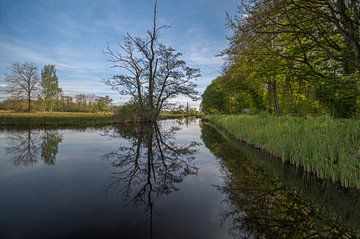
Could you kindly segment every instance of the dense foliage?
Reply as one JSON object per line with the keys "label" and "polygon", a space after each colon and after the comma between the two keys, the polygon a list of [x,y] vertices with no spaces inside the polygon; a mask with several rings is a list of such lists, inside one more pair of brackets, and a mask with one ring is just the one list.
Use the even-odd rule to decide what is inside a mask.
{"label": "dense foliage", "polygon": [[58,78],[56,74],[55,65],[45,65],[42,70],[41,73],[41,79],[40,83],[41,89],[41,98],[43,99],[44,103],[44,110],[48,110],[52,111],[53,106],[54,102],[54,99],[62,93],[62,89],[59,87]]}
{"label": "dense foliage", "polygon": [[359,91],[360,77],[360,3],[356,0],[318,0],[314,1],[300,0],[245,0],[239,5],[236,16],[228,19],[228,27],[233,30],[229,48],[221,53],[227,60],[222,76],[214,80],[203,94],[202,110],[207,113],[238,113],[250,111],[261,111],[266,110],[277,115],[290,113],[296,115],[328,113],[336,117],[348,118],[356,115],[360,108]]}

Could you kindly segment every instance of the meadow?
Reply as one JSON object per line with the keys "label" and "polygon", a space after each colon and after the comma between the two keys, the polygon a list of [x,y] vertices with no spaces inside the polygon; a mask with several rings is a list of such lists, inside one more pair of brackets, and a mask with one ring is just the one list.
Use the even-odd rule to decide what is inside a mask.
{"label": "meadow", "polygon": [[91,113],[69,112],[45,112],[23,113],[17,113],[4,111],[0,111],[0,126],[64,126],[87,126],[104,125],[111,124],[116,122],[113,114],[109,113]]}
{"label": "meadow", "polygon": [[261,115],[247,115],[207,116],[209,121],[238,139],[243,141],[271,154],[304,169],[306,171],[314,174],[321,178],[326,178],[330,179],[334,182],[340,182],[343,186],[360,188],[360,121],[353,119],[335,119],[328,116],[314,117],[299,117],[285,116],[277,117],[259,114]]}

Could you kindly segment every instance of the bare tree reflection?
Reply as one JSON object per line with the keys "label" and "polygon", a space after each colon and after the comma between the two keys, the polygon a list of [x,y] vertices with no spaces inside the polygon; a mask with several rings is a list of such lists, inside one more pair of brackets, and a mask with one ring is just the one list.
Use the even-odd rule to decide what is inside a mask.
{"label": "bare tree reflection", "polygon": [[57,131],[53,130],[47,130],[41,131],[37,130],[27,129],[25,130],[12,132],[8,139],[7,145],[6,152],[13,164],[17,166],[34,166],[39,160],[43,160],[45,164],[51,165],[55,164],[59,143],[62,142],[62,136]]}
{"label": "bare tree reflection", "polygon": [[186,144],[177,144],[175,138],[176,132],[181,129],[179,126],[166,127],[156,124],[142,124],[130,126],[120,126],[105,133],[112,137],[119,137],[126,139],[118,149],[103,156],[111,162],[114,169],[111,178],[112,180],[106,188],[107,193],[114,189],[117,193],[122,193],[128,204],[137,205],[144,205],[149,214],[150,220],[150,232],[152,229],[152,219],[154,207],[154,203],[159,196],[169,194],[180,189],[178,185],[183,181],[184,177],[197,174],[198,170],[194,163],[195,155],[198,150],[199,143],[193,142]]}
{"label": "bare tree reflection", "polygon": [[33,166],[38,161],[39,149],[39,136],[37,132],[33,132],[29,129],[21,132],[16,132],[10,135],[8,139],[8,146],[6,149],[7,155],[11,155],[13,164],[19,167],[19,165],[26,166]]}
{"label": "bare tree reflection", "polygon": [[222,213],[223,223],[228,222],[231,224],[231,233],[237,238],[359,238],[359,231],[346,225],[341,217],[327,211],[325,207],[315,204],[311,201],[305,199],[307,193],[303,188],[289,185],[273,175],[266,169],[264,161],[254,157],[244,149],[232,144],[209,125],[203,123],[202,128],[202,137],[205,144],[220,160],[221,167],[224,174],[224,181],[223,185],[216,186],[218,190],[226,195],[225,203],[228,205],[228,209]]}

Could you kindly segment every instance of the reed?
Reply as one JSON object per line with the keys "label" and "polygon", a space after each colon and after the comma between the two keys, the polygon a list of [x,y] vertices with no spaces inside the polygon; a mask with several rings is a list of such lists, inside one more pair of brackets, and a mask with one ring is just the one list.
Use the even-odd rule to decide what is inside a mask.
{"label": "reed", "polygon": [[237,138],[245,141],[279,157],[284,161],[288,161],[297,166],[302,167],[305,171],[313,173],[322,178],[330,178],[333,182],[337,181],[346,187],[353,187],[360,188],[360,121],[353,119],[334,119],[328,116],[314,117],[296,117],[288,116],[276,117],[268,115],[229,115],[227,116],[208,116],[209,121],[222,128]]}

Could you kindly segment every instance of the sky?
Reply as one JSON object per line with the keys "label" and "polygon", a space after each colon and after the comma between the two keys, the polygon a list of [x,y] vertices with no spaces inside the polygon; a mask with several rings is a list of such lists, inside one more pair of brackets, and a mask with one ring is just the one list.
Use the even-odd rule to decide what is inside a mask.
{"label": "sky", "polygon": [[[7,0],[0,0],[0,99],[6,98],[6,83],[4,79],[10,65],[16,62],[30,62],[36,64],[40,70],[46,64],[55,64],[60,86],[63,90],[65,95],[88,94],[93,94],[101,96],[110,95],[116,103],[125,102],[127,98],[118,94],[102,83],[103,79],[109,78],[118,71],[110,66],[109,57],[103,51],[107,44],[115,50],[117,42],[122,42],[125,34],[129,33],[136,36],[145,36],[146,31],[152,27],[153,0]],[[219,75],[223,60],[215,55],[228,46],[226,38],[230,33],[225,28],[225,13],[234,14],[238,0],[158,0],[158,25],[171,25],[171,27],[161,33],[160,42],[172,47],[183,54],[182,59],[186,61],[189,66],[200,68],[203,76],[196,82],[201,93],[211,81]],[[176,101],[183,104],[187,100],[179,97]],[[191,103],[192,106],[200,103]]]}

